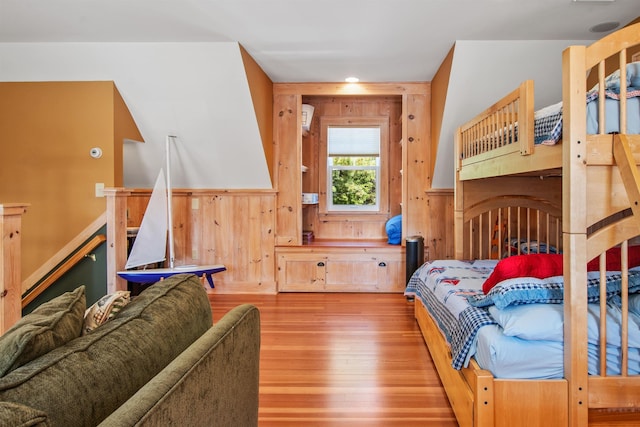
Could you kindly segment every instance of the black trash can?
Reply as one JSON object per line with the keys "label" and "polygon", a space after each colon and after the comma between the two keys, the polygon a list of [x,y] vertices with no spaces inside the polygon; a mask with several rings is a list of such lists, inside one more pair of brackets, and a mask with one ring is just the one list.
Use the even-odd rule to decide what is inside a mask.
{"label": "black trash can", "polygon": [[408,285],[409,281],[413,274],[424,262],[424,238],[420,235],[408,237],[406,239],[406,285]]}

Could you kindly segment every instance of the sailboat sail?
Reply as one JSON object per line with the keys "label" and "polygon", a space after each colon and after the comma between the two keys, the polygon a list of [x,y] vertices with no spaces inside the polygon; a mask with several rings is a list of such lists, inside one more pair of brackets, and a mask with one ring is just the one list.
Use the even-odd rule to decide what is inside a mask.
{"label": "sailboat sail", "polygon": [[[129,256],[125,266],[125,271],[117,271],[118,275],[126,280],[136,283],[152,283],[175,274],[190,273],[200,276],[205,276],[210,286],[214,288],[212,274],[226,270],[225,266],[220,264],[212,265],[192,265],[174,266],[171,200],[172,196],[170,176],[171,177],[170,141],[175,139],[175,136],[167,136],[166,143],[166,160],[167,176],[161,169],[155,184],[138,232],[135,239]],[[167,245],[169,249],[169,268],[151,268],[135,269],[135,268],[163,261],[166,259]]]}
{"label": "sailboat sail", "polygon": [[163,169],[160,170],[139,229],[135,239],[128,259],[125,265],[125,269],[133,268],[163,261],[166,259],[167,234],[168,225],[167,204],[167,194],[166,181]]}

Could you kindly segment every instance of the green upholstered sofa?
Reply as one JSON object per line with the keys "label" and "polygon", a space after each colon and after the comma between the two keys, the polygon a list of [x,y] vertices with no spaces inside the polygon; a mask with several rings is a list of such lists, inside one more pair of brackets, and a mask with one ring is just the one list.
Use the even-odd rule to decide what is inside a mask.
{"label": "green upholstered sofa", "polygon": [[234,308],[213,326],[210,305],[206,292],[198,279],[191,275],[176,275],[149,287],[122,309],[115,317],[88,334],[80,336],[9,372],[0,378],[0,425],[7,426],[185,426],[257,426],[260,337],[260,316],[256,307],[246,304]]}

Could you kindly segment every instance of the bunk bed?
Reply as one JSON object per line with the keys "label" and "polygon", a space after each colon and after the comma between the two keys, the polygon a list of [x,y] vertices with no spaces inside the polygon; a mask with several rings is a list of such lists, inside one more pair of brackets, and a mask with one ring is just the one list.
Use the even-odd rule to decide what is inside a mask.
{"label": "bunk bed", "polygon": [[[640,378],[634,358],[630,358],[631,344],[639,338],[631,334],[629,300],[637,292],[639,271],[628,263],[629,254],[634,253],[640,233],[640,174],[636,165],[640,162],[640,136],[629,131],[628,117],[635,107],[629,102],[638,80],[631,63],[631,51],[640,44],[640,23],[611,34],[589,46],[572,46],[563,51],[562,138],[549,145],[534,143],[536,114],[533,110],[533,82],[528,81],[474,119],[459,128],[456,138],[455,241],[455,260],[426,262],[411,278],[407,294],[415,296],[415,315],[459,423],[463,426],[562,425],[608,425],[613,422],[632,425],[640,420]],[[469,300],[489,292],[481,287],[504,260],[532,251],[536,245],[541,258],[554,259],[556,272],[535,280],[560,281],[560,301],[555,301],[562,317],[560,374],[519,374],[514,378],[503,378],[479,363],[480,355],[468,358],[476,349],[461,354],[459,341],[452,344],[451,333],[446,332],[446,319],[412,283],[416,281],[425,282],[426,270],[446,275],[440,281],[451,282],[451,289],[442,291],[453,301],[452,295]],[[611,295],[608,284],[613,282],[617,285],[614,295],[621,314],[617,371],[607,365],[611,325],[607,322]],[[619,86],[613,100],[620,117],[618,130],[609,131],[606,116],[612,114],[607,101],[587,105],[588,97],[611,100],[610,83],[615,77],[618,72]],[[595,303],[599,332],[595,346],[590,346],[588,326]],[[495,328],[496,318],[470,320],[481,325],[476,330]],[[587,109],[597,112],[597,130],[587,126]],[[597,84],[589,91],[587,80],[589,73],[597,73]],[[460,274],[461,279],[453,279],[443,272],[448,268]],[[498,283],[496,287],[519,281],[518,277]],[[476,283],[469,292],[463,278]],[[471,260],[470,275],[462,260]],[[476,346],[479,339],[466,340]],[[594,368],[594,358],[602,361]]]}

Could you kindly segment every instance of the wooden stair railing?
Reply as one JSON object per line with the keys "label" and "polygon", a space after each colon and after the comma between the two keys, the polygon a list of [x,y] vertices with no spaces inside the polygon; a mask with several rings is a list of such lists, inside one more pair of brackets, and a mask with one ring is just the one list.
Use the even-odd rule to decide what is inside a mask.
{"label": "wooden stair railing", "polygon": [[21,318],[21,307],[20,302],[22,293],[21,274],[21,236],[22,216],[30,204],[18,203],[11,203],[7,204],[0,204],[0,235],[3,239],[0,243],[0,335]]}
{"label": "wooden stair railing", "polygon": [[54,270],[41,282],[22,298],[22,308],[26,307],[31,302],[46,290],[50,286],[78,263],[92,252],[96,248],[106,241],[106,236],[102,234],[95,236],[76,251],[64,262]]}
{"label": "wooden stair railing", "polygon": [[[22,317],[22,309],[98,246],[106,241],[106,236],[100,234],[90,237],[105,225],[105,213],[102,214],[58,253],[29,277],[22,282],[21,277],[22,266],[21,257],[21,248],[22,216],[30,205],[25,203],[0,203],[0,235],[3,239],[0,243],[0,336]],[[33,288],[23,299],[22,289],[29,289]],[[38,281],[37,277],[46,278],[34,288],[33,286]],[[59,267],[52,269],[51,265]]]}

